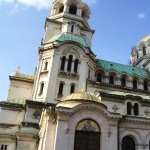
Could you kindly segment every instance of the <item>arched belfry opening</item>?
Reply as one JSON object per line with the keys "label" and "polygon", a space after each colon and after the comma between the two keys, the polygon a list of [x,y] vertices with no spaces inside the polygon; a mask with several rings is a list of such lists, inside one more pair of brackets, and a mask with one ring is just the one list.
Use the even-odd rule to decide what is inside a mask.
{"label": "arched belfry opening", "polygon": [[75,135],[75,141],[74,150],[100,150],[100,139],[101,133],[99,125],[94,121],[89,119],[85,120],[83,120],[79,122],[76,128]]}
{"label": "arched belfry opening", "polygon": [[89,19],[90,15],[90,10],[88,6],[86,4],[82,9],[82,11],[81,16],[85,19]]}
{"label": "arched belfry opening", "polygon": [[59,6],[59,8],[58,12],[61,13],[64,11],[64,5],[63,4]]}
{"label": "arched belfry opening", "polygon": [[76,15],[77,13],[77,6],[75,4],[71,4],[69,8],[69,13],[73,15]]}

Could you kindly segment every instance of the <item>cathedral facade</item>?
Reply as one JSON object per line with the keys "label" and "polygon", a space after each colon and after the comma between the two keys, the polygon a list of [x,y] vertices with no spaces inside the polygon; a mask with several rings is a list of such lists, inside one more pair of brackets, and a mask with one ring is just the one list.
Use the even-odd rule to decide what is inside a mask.
{"label": "cathedral facade", "polygon": [[92,38],[95,31],[90,26],[88,22],[90,15],[90,7],[80,0],[53,0],[51,11],[45,22],[45,32],[39,50],[39,60],[36,71],[34,75],[25,75],[18,70],[10,75],[10,84],[7,101],[0,103],[0,150],[150,150],[150,35],[144,38],[131,50],[131,65],[125,65],[101,59],[97,59],[91,48]]}

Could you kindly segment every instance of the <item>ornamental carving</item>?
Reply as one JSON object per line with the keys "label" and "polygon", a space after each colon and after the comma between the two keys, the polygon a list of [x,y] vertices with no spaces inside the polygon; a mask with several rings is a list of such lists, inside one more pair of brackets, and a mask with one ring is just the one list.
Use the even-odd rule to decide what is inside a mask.
{"label": "ornamental carving", "polygon": [[81,121],[78,125],[76,130],[80,131],[84,131],[95,132],[100,132],[99,125],[98,127],[97,123],[92,120],[85,120]]}

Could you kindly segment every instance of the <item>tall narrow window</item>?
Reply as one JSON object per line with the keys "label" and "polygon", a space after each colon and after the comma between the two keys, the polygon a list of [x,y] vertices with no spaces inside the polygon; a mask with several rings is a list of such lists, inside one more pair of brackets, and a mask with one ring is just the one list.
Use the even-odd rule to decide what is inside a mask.
{"label": "tall narrow window", "polygon": [[74,56],[70,55],[68,61],[67,71],[70,72],[71,72],[72,65],[73,57]]}
{"label": "tall narrow window", "polygon": [[60,70],[62,71],[66,70],[65,69],[66,57],[64,55],[61,59],[61,65]]}
{"label": "tall narrow window", "polygon": [[70,5],[69,12],[71,14],[76,15],[77,11],[77,9],[76,5]]}
{"label": "tall narrow window", "polygon": [[4,145],[2,143],[1,148],[0,150],[4,150]]}
{"label": "tall narrow window", "polygon": [[75,84],[71,84],[70,90],[70,94],[74,93],[75,89]]}
{"label": "tall narrow window", "polygon": [[139,104],[137,103],[135,103],[133,109],[134,107],[134,115],[137,116],[139,115]]}
{"label": "tall narrow window", "polygon": [[121,81],[121,86],[124,87],[126,86],[126,76],[122,76]]}
{"label": "tall narrow window", "polygon": [[7,150],[7,145],[2,144],[0,147],[0,150]]}
{"label": "tall narrow window", "polygon": [[131,115],[132,113],[132,106],[131,102],[128,102],[127,105],[127,115]]}
{"label": "tall narrow window", "polygon": [[85,11],[83,9],[82,13],[82,17],[85,17]]}
{"label": "tall narrow window", "polygon": [[75,32],[74,31],[74,25],[71,25],[71,33]]}
{"label": "tall narrow window", "polygon": [[80,122],[79,121],[79,125],[78,123],[75,133],[75,135],[74,150],[100,150],[101,133],[100,129],[98,125],[95,121],[91,120],[84,120]]}
{"label": "tall narrow window", "polygon": [[88,78],[90,81],[91,77],[91,72],[89,68],[88,73]]}
{"label": "tall narrow window", "polygon": [[137,90],[135,89],[137,89],[138,83],[136,79],[133,79],[133,89]]}
{"label": "tall narrow window", "polygon": [[78,71],[79,60],[77,58],[74,63],[74,73],[77,73]]}
{"label": "tall narrow window", "polygon": [[5,145],[4,150],[7,150],[7,145]]}
{"label": "tall narrow window", "polygon": [[135,142],[133,138],[129,136],[127,136],[123,138],[121,145],[121,150],[135,150]]}
{"label": "tall narrow window", "polygon": [[47,70],[48,68],[48,62],[45,62],[44,66],[44,70]]}
{"label": "tall narrow window", "polygon": [[64,83],[62,82],[59,84],[58,97],[62,97],[63,95]]}
{"label": "tall narrow window", "polygon": [[109,79],[109,83],[113,85],[114,83],[114,75],[110,75]]}
{"label": "tall narrow window", "polygon": [[136,57],[138,60],[139,56],[139,52],[137,51],[136,53],[137,57]]}
{"label": "tall narrow window", "polygon": [[40,86],[39,95],[40,97],[43,93],[44,87],[44,82],[41,82]]}
{"label": "tall narrow window", "polygon": [[144,80],[144,90],[147,91],[148,89],[148,81],[146,80]]}
{"label": "tall narrow window", "polygon": [[101,73],[98,73],[97,76],[97,82],[102,82],[102,77]]}
{"label": "tall narrow window", "polygon": [[146,55],[146,46],[143,46],[143,56]]}

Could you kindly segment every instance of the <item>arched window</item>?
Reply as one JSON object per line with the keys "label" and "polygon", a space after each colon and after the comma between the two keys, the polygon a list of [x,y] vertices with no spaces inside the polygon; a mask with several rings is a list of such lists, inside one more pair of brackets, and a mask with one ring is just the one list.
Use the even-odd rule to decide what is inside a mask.
{"label": "arched window", "polygon": [[74,73],[77,73],[78,71],[79,60],[77,58],[74,62]]}
{"label": "arched window", "polygon": [[71,6],[70,4],[69,13],[71,14],[76,15],[77,11],[77,6],[73,4]]}
{"label": "arched window", "polygon": [[7,150],[7,145],[2,144],[0,147],[0,150]]}
{"label": "arched window", "polygon": [[114,82],[114,75],[110,75],[109,78],[109,84],[112,84],[113,86]]}
{"label": "arched window", "polygon": [[134,115],[137,116],[139,115],[139,104],[137,103],[135,103],[133,109],[134,107]]}
{"label": "arched window", "polygon": [[5,145],[4,148],[4,150],[7,150],[7,145]]}
{"label": "arched window", "polygon": [[97,82],[102,82],[102,75],[103,74],[99,73],[97,75]]}
{"label": "arched window", "polygon": [[135,150],[135,142],[133,138],[129,136],[127,136],[123,138],[121,146],[122,147],[121,150]]}
{"label": "arched window", "polygon": [[122,76],[121,79],[121,85],[122,87],[126,87],[126,76]]}
{"label": "arched window", "polygon": [[132,106],[131,102],[128,102],[127,105],[127,115],[132,115]]}
{"label": "arched window", "polygon": [[138,84],[137,79],[133,79],[133,89],[135,89],[136,91]]}
{"label": "arched window", "polygon": [[75,84],[71,84],[70,90],[70,94],[74,93],[75,89]]}
{"label": "arched window", "polygon": [[62,6],[64,5],[60,6],[59,11],[59,13],[62,13],[64,10],[64,6]]}
{"label": "arched window", "polygon": [[4,145],[2,143],[1,148],[0,150],[4,150]]}
{"label": "arched window", "polygon": [[85,17],[85,10],[83,10],[82,13],[82,17]]}
{"label": "arched window", "polygon": [[101,135],[99,126],[98,125],[95,121],[91,120],[87,119],[89,120],[84,120],[80,122],[79,123],[77,126],[75,133],[75,141],[74,150],[100,150],[100,135]]}
{"label": "arched window", "polygon": [[74,25],[71,25],[71,33],[75,32],[74,31]]}
{"label": "arched window", "polygon": [[63,95],[64,84],[65,83],[61,82],[60,81],[58,93],[58,97],[62,97]]}
{"label": "arched window", "polygon": [[41,82],[39,91],[39,95],[40,97],[43,93],[44,89],[44,82]]}
{"label": "arched window", "polygon": [[146,46],[143,46],[143,56],[146,55]]}
{"label": "arched window", "polygon": [[60,70],[62,71],[66,70],[65,69],[66,57],[64,55],[61,60],[61,65]]}
{"label": "arched window", "polygon": [[74,56],[70,55],[68,61],[67,71],[70,72],[71,72],[72,65],[73,57]]}
{"label": "arched window", "polygon": [[136,55],[137,53],[137,60],[139,57],[139,52],[137,51]]}
{"label": "arched window", "polygon": [[88,79],[91,79],[91,72],[89,68],[88,73]]}
{"label": "arched window", "polygon": [[146,80],[144,80],[144,90],[147,91],[148,91],[148,81]]}
{"label": "arched window", "polygon": [[47,70],[48,68],[48,62],[45,62],[44,66],[44,70]]}

